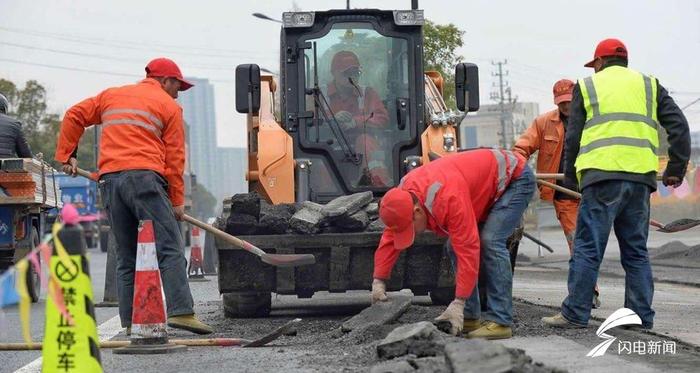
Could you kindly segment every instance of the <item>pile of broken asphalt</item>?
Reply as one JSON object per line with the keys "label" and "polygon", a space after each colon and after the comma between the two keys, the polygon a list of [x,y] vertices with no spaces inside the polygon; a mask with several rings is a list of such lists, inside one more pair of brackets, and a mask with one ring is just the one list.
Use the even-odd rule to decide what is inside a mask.
{"label": "pile of broken asphalt", "polygon": [[372,193],[368,191],[339,197],[324,205],[308,201],[301,203],[270,205],[255,192],[235,195],[231,198],[230,207],[230,212],[225,222],[225,232],[234,235],[306,234],[364,232],[382,232],[385,226],[378,217],[379,209],[378,203],[374,201]]}
{"label": "pile of broken asphalt", "polygon": [[[280,359],[288,354],[300,358],[306,371],[328,372],[465,372],[564,372],[559,369],[535,362],[523,350],[507,348],[496,341],[472,340],[451,336],[441,332],[430,322],[444,310],[444,306],[427,306],[411,304],[411,297],[391,296],[391,303],[383,303],[367,308],[351,318],[331,314],[304,319],[293,336],[285,336],[267,346],[280,353]],[[276,317],[256,319],[226,319],[218,311],[216,319],[207,321],[223,336],[253,334],[261,335],[288,320]],[[538,319],[543,315],[532,316]]]}

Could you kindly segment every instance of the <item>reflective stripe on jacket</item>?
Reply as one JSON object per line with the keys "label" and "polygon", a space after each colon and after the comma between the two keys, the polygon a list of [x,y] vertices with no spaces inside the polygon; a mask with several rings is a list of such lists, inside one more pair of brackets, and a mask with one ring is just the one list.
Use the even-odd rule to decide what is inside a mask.
{"label": "reflective stripe on jacket", "polygon": [[580,142],[580,148],[575,165],[579,181],[583,170],[594,169],[609,171],[617,171],[640,174],[652,172],[658,170],[658,158],[656,152],[659,146],[657,111],[657,84],[656,79],[621,66],[611,66],[579,82],[587,116]]}
{"label": "reflective stripe on jacket", "polygon": [[[490,207],[503,193],[512,179],[520,176],[525,165],[525,158],[512,152],[498,149],[477,149],[442,158],[413,170],[404,177],[399,187],[413,193],[422,203],[428,217],[428,228],[437,234],[450,237],[457,258],[456,297],[468,297],[471,293],[475,283],[479,265],[480,241],[477,223],[486,220]],[[375,254],[374,278],[388,279],[400,252],[394,248],[392,232],[385,230]]]}
{"label": "reflective stripe on jacket", "polygon": [[[555,173],[559,172],[564,144],[564,124],[561,119],[558,108],[538,116],[516,142],[512,150],[522,155],[527,159],[536,152],[538,152],[536,169],[538,173]],[[554,190],[550,188],[538,185],[541,200],[552,201],[554,197]],[[550,179],[549,182],[555,183],[555,179]]]}
{"label": "reflective stripe on jacket", "polygon": [[149,77],[136,84],[107,89],[96,96],[82,101],[69,109],[63,119],[55,157],[58,162],[67,162],[76,147],[85,128],[94,125],[103,125],[100,144],[99,165],[100,175],[113,172],[138,169],[152,170],[164,176],[169,184],[168,193],[173,206],[184,205],[184,190],[185,140],[182,110],[175,100],[162,89],[159,82]]}

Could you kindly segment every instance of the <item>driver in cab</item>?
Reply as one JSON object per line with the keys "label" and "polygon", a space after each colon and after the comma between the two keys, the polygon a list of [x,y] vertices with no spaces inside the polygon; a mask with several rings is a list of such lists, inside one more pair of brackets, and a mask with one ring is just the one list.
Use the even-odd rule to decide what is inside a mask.
{"label": "driver in cab", "polygon": [[331,62],[331,72],[333,79],[328,85],[327,92],[330,107],[339,125],[350,136],[350,141],[354,143],[356,151],[365,155],[362,164],[372,186],[389,186],[391,178],[384,163],[384,154],[377,139],[367,133],[367,128],[385,128],[389,121],[388,112],[376,90],[370,87],[360,88],[358,81],[362,73],[361,65],[356,54],[346,50],[335,53]]}

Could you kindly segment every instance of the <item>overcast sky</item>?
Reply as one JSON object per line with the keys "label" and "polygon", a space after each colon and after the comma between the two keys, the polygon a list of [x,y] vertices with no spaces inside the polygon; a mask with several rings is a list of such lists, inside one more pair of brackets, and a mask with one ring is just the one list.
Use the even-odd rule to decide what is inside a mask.
{"label": "overcast sky", "polygon": [[[62,112],[71,105],[108,87],[135,82],[143,73],[143,67],[153,57],[168,56],[178,62],[185,75],[211,79],[215,87],[219,146],[245,146],[245,117],[235,113],[233,75],[236,64],[252,62],[278,71],[279,25],[251,17],[252,12],[261,12],[277,18],[293,7],[293,1],[131,0],[110,1],[88,0],[2,0],[0,15],[0,77],[21,83],[34,78],[47,87],[50,110]],[[651,0],[501,1],[425,1],[419,3],[427,18],[439,23],[453,23],[465,31],[465,45],[459,52],[469,61],[480,65],[482,103],[487,103],[493,80],[491,61],[507,59],[508,80],[518,100],[539,102],[541,112],[551,108],[551,86],[557,80],[564,77],[575,79],[593,72],[581,66],[591,58],[597,42],[606,37],[617,37],[624,41],[629,49],[631,67],[657,77],[682,107],[700,97],[700,2],[691,0]],[[350,6],[357,8],[410,9],[410,0],[384,1],[354,0]],[[295,0],[296,5],[303,10],[320,10],[345,7],[345,0]],[[700,102],[685,111],[693,129],[700,130]]]}

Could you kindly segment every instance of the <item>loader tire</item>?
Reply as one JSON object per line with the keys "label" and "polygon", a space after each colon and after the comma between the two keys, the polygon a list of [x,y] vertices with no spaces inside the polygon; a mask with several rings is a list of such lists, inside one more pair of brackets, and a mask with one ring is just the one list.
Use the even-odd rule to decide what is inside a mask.
{"label": "loader tire", "polygon": [[451,303],[454,299],[455,287],[441,287],[443,288],[438,288],[431,290],[429,295],[434,306],[435,305],[447,305]]}
{"label": "loader tire", "polygon": [[269,316],[271,309],[271,292],[254,292],[250,293],[223,293],[223,303],[225,316],[231,318],[242,318],[265,317]]}

